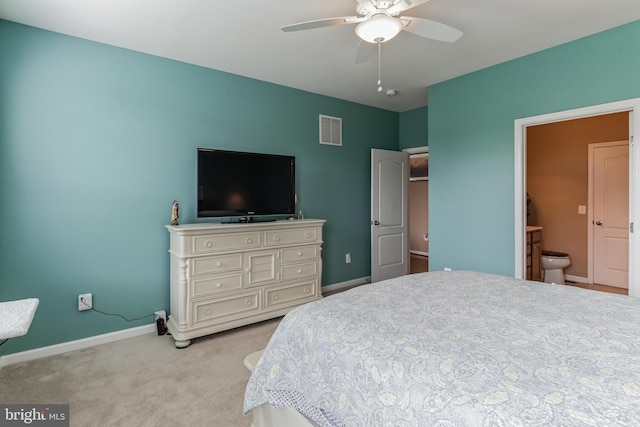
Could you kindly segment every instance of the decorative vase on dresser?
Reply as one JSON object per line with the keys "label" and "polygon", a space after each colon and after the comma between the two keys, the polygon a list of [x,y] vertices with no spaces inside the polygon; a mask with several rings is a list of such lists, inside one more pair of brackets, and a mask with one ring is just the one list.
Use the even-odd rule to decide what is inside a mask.
{"label": "decorative vase on dresser", "polygon": [[187,347],[194,338],[281,316],[296,306],[322,298],[321,289],[322,260],[321,256],[322,230],[325,220],[307,219],[266,222],[225,224],[219,223],[203,223],[166,226],[170,234],[170,314],[167,328],[174,338],[177,349]]}

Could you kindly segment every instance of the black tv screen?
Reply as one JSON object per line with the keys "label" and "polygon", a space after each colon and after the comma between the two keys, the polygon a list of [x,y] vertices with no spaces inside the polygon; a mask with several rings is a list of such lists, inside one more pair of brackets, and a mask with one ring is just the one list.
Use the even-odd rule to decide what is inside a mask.
{"label": "black tv screen", "polygon": [[292,215],[295,211],[295,157],[290,156],[229,151],[199,148],[198,153],[197,184],[197,214],[199,218],[210,217],[276,215]]}

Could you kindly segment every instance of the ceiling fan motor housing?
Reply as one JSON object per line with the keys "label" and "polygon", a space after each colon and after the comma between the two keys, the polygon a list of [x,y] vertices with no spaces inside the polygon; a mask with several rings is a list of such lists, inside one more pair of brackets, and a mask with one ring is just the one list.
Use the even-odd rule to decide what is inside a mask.
{"label": "ceiling fan motor housing", "polygon": [[382,1],[362,0],[357,0],[356,8],[356,12],[361,16],[367,16],[373,14],[377,12],[384,12],[394,4],[394,2],[386,0]]}

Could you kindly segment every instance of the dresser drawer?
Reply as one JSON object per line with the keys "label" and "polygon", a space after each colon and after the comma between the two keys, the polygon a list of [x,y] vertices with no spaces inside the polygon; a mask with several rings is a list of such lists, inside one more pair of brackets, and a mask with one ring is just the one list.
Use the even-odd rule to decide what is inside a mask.
{"label": "dresser drawer", "polygon": [[270,309],[283,306],[298,304],[307,299],[315,299],[315,295],[316,281],[310,281],[305,283],[290,286],[271,289],[265,289],[265,308]]}
{"label": "dresser drawer", "polygon": [[254,232],[221,234],[196,236],[191,237],[193,254],[202,254],[220,251],[237,250],[256,248],[261,246],[261,234],[258,230]]}
{"label": "dresser drawer", "polygon": [[278,246],[286,244],[312,242],[317,242],[320,238],[320,228],[310,227],[308,228],[304,228],[288,230],[270,230],[265,232],[265,246]]}
{"label": "dresser drawer", "polygon": [[196,258],[192,259],[192,265],[190,273],[190,277],[199,276],[207,274],[223,272],[233,270],[242,269],[243,254],[239,253],[237,254],[224,255]]}
{"label": "dresser drawer", "polygon": [[226,318],[229,319],[244,317],[249,314],[255,313],[259,312],[259,291],[209,302],[193,303],[193,325],[215,321],[220,321]]}
{"label": "dresser drawer", "polygon": [[229,291],[233,291],[242,289],[243,279],[243,274],[239,271],[238,273],[227,275],[223,275],[205,276],[200,278],[192,279],[190,288],[191,290],[191,297],[196,298],[209,295],[212,295]]}
{"label": "dresser drawer", "polygon": [[281,266],[280,273],[280,280],[284,281],[307,277],[312,277],[317,275],[318,271],[316,262],[310,262],[302,264],[289,265]]}
{"label": "dresser drawer", "polygon": [[313,245],[311,246],[304,246],[282,249],[281,254],[281,263],[289,263],[301,261],[315,260],[318,255],[318,246]]}

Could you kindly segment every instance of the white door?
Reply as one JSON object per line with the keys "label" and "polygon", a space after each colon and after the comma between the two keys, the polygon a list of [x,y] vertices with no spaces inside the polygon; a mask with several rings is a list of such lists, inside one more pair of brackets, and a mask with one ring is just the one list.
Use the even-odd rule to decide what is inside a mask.
{"label": "white door", "polygon": [[375,282],[407,274],[409,273],[408,226],[408,205],[409,157],[407,153],[386,150],[372,149],[371,162],[371,281]]}
{"label": "white door", "polygon": [[592,222],[593,246],[593,282],[628,289],[629,251],[629,146],[627,141],[614,143],[595,144],[589,145],[592,151],[593,201],[593,218]]}

